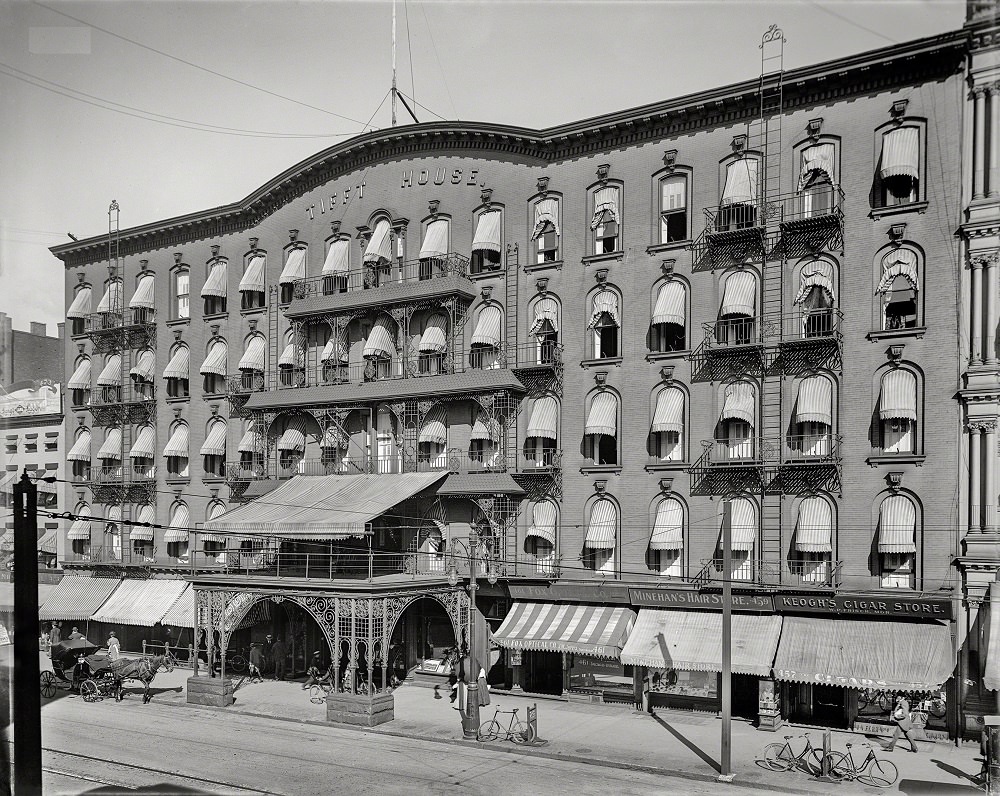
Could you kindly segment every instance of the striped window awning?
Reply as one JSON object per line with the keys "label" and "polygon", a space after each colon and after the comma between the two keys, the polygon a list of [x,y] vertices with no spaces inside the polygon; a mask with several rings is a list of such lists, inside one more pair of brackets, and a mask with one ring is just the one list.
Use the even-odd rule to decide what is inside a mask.
{"label": "striped window awning", "polygon": [[759,162],[756,158],[744,157],[727,165],[725,185],[720,205],[724,206],[734,204],[752,205],[756,204],[758,196],[758,174]]}
{"label": "striped window awning", "polygon": [[266,340],[261,336],[255,335],[248,340],[243,354],[238,365],[238,370],[245,371],[263,372],[265,368],[266,356]]}
{"label": "striped window awning", "polygon": [[[200,373],[203,375],[213,374],[218,375],[226,375],[228,352],[228,345],[224,342],[220,340],[213,343],[201,366]],[[177,357],[182,349],[178,349],[174,356]]]}
{"label": "striped window awning", "polygon": [[163,457],[171,457],[188,458],[189,454],[189,427],[184,424],[179,424],[174,429],[163,451]]}
{"label": "striped window awning", "polygon": [[794,418],[794,423],[820,423],[832,428],[833,424],[832,381],[817,374],[803,379],[799,385]]}
{"label": "striped window awning", "polygon": [[105,440],[98,452],[98,458],[104,460],[111,460],[120,461],[122,457],[122,429],[115,427],[107,430]]}
{"label": "striped window awning", "polygon": [[803,552],[832,552],[833,524],[832,509],[830,503],[818,496],[812,496],[804,499],[800,502],[798,512],[796,538],[796,550]]}
{"label": "striped window awning", "polygon": [[439,219],[432,222],[427,226],[419,255],[419,259],[444,257],[448,251],[449,223],[447,219]]}
{"label": "striped window awning", "polygon": [[97,309],[97,313],[120,313],[123,307],[122,288],[121,282],[114,280],[107,284],[106,290],[99,303]]}
{"label": "striped window awning", "polygon": [[39,620],[83,621],[88,620],[103,605],[120,582],[117,578],[65,575],[48,595],[39,610]]}
{"label": "striped window awning", "polygon": [[91,432],[85,428],[79,434],[70,450],[67,454],[67,459],[73,461],[91,462]]}
{"label": "striped window awning", "polygon": [[136,289],[129,303],[129,309],[135,309],[139,308],[150,309],[154,309],[155,305],[155,276],[148,274],[141,277],[137,284]]}
{"label": "striped window awning", "polygon": [[755,420],[755,393],[753,385],[748,382],[735,382],[727,386],[725,392],[724,403],[721,415],[721,420],[742,420],[754,428]]}
{"label": "striped window awning", "polygon": [[347,344],[342,340],[333,335],[325,345],[320,356],[320,361],[324,363],[333,362],[345,363],[349,361],[349,354]]}
{"label": "striped window awning", "polygon": [[228,278],[228,262],[224,260],[214,262],[200,294],[202,298],[214,297],[223,298],[227,298]]}
{"label": "striped window awning", "polygon": [[658,395],[651,427],[652,433],[672,432],[683,433],[684,423],[684,394],[680,389],[674,388],[663,389]]}
{"label": "striped window awning", "polygon": [[434,314],[427,319],[418,345],[419,353],[440,353],[445,351],[447,347],[447,332],[448,322],[446,316],[439,314]]}
{"label": "striped window awning", "polygon": [[396,350],[394,329],[389,325],[394,323],[385,316],[380,316],[376,321],[367,338],[363,351],[363,358],[391,358]]}
{"label": "striped window awning", "polygon": [[547,198],[536,203],[534,210],[534,223],[531,240],[536,240],[542,233],[548,224],[551,224],[556,234],[560,235],[560,229],[558,217],[558,204],[555,199]]}
{"label": "striped window awning", "polygon": [[97,384],[101,386],[117,387],[122,385],[122,360],[121,355],[116,353],[111,355],[106,358],[104,367],[98,377]]}
{"label": "striped window awning", "polygon": [[140,352],[136,365],[130,369],[130,378],[135,382],[152,383],[155,379],[155,355],[153,351],[147,349]]}
{"label": "striped window awning", "polygon": [[[151,527],[147,527],[132,525],[130,532],[130,540],[135,541],[153,541],[154,529]],[[147,504],[139,507],[136,518],[136,522],[153,524],[156,522],[155,509],[152,505]]]}
{"label": "striped window awning", "polygon": [[332,242],[326,256],[322,270],[322,276],[342,276],[346,277],[349,272],[350,248],[350,241],[346,239],[339,239]]}
{"label": "striped window awning", "polygon": [[557,511],[554,503],[547,501],[535,502],[532,511],[531,523],[527,530],[526,536],[540,538],[545,540],[554,547],[556,543],[556,529]]}
{"label": "striped window awning", "polygon": [[597,436],[601,435],[615,437],[617,433],[617,413],[618,403],[614,394],[609,392],[602,392],[593,397],[587,417],[585,427],[585,434]]}
{"label": "striped window awning", "polygon": [[499,253],[501,249],[501,225],[502,211],[496,210],[482,213],[479,217],[472,245],[472,251],[490,250]]}
{"label": "striped window awning", "polygon": [[428,412],[421,427],[418,438],[418,443],[447,444],[447,411],[443,405],[437,404]]}
{"label": "striped window awning", "polygon": [[546,327],[546,323],[552,332],[558,333],[559,329],[559,307],[557,303],[554,299],[546,297],[536,302],[533,309],[533,317],[531,326],[528,331],[528,336],[534,336],[540,334]]}
{"label": "striped window awning", "polygon": [[170,543],[187,542],[188,538],[190,523],[190,517],[189,510],[186,504],[182,503],[175,503],[171,509],[168,524],[170,527],[165,530],[164,537],[164,543]]}
{"label": "striped window awning", "polygon": [[618,518],[617,506],[611,501],[606,499],[599,499],[592,506],[589,521],[587,527],[584,546],[589,549],[614,549],[616,541]]}
{"label": "striped window awning", "polygon": [[252,453],[259,454],[264,452],[266,448],[265,441],[263,434],[258,434],[256,428],[255,424],[251,421],[247,426],[246,430],[241,438],[237,448],[240,453]]}
{"label": "striped window awning", "polygon": [[910,499],[902,495],[890,495],[881,502],[879,513],[879,529],[878,548],[880,553],[916,553],[916,508]]}
{"label": "striped window awning", "polygon": [[477,417],[470,434],[470,440],[498,441],[500,438],[500,428],[497,420],[488,418],[481,412]]}
{"label": "striped window awning", "polygon": [[92,304],[92,291],[90,287],[82,287],[76,293],[73,300],[66,313],[66,317],[70,319],[85,319],[91,314]]}
{"label": "striped window awning", "polygon": [[[173,353],[163,373],[163,379],[189,379],[190,365],[190,350],[185,346],[180,346]],[[224,371],[225,363],[225,353],[222,354],[222,366]],[[224,352],[225,352],[225,343],[222,344]]]}
{"label": "striped window awning", "polygon": [[914,127],[902,127],[886,133],[883,137],[881,168],[880,174],[882,178],[901,176],[906,176],[915,180],[919,178],[920,151],[919,146],[919,130]]}
{"label": "striped window awning", "polygon": [[383,219],[378,221],[364,252],[363,263],[377,263],[381,260],[388,262],[392,257],[392,250],[391,227],[387,220]]}
{"label": "striped window awning", "polygon": [[247,263],[239,285],[239,292],[265,292],[265,275],[266,259],[262,256],[253,256]]}
{"label": "striped window awning", "polygon": [[501,626],[493,635],[493,639],[501,648],[575,653],[595,657],[617,660],[635,621],[635,614],[630,608],[616,606],[546,603],[515,602]]}
{"label": "striped window awning", "polygon": [[288,368],[303,367],[304,363],[304,353],[302,348],[293,341],[287,344],[279,357],[278,362],[279,368]]}
{"label": "striped window awning", "polygon": [[136,438],[131,447],[129,454],[129,459],[151,459],[155,458],[155,433],[152,426],[143,426],[139,428]]}
{"label": "striped window awning", "polygon": [[660,502],[658,507],[654,524],[649,543],[649,550],[657,550],[678,551],[683,549],[683,520],[684,516],[683,507],[680,502],[671,497]]}
{"label": "striped window awning", "polygon": [[739,271],[730,275],[726,282],[720,310],[720,316],[737,315],[751,317],[755,316],[756,300],[756,279],[750,271]]}
{"label": "striped window awning", "polygon": [[594,215],[591,222],[591,229],[596,229],[600,225],[610,220],[620,224],[621,218],[619,199],[619,189],[615,186],[607,186],[598,190],[594,196]]}
{"label": "striped window awning", "polygon": [[73,521],[67,533],[67,540],[90,540],[92,531],[92,520],[82,518],[92,516],[92,511],[89,506],[84,505],[75,512],[80,518]]}
{"label": "striped window awning", "polygon": [[226,456],[226,448],[227,426],[225,422],[217,421],[210,425],[205,441],[200,449],[200,454],[204,456]]}
{"label": "striped window awning", "polygon": [[473,344],[487,345],[493,347],[499,347],[502,340],[502,325],[503,317],[501,309],[494,305],[488,305],[480,309],[471,342]]}
{"label": "striped window awning", "polygon": [[526,437],[535,438],[557,440],[557,434],[559,411],[559,406],[555,397],[546,396],[534,400],[526,432]]}
{"label": "striped window awning", "polygon": [[[757,517],[756,511],[752,502],[745,498],[736,498],[731,501],[731,550],[741,552],[749,552],[754,550],[758,532]],[[721,535],[719,548],[721,552]]]}
{"label": "striped window awning", "polygon": [[[228,512],[222,503],[212,503],[209,507],[207,515],[207,521],[210,522],[223,516]],[[227,544],[227,537],[223,535],[208,533],[200,533],[199,536],[202,543],[210,543]],[[187,542],[187,533],[182,540]]]}
{"label": "striped window awning", "polygon": [[285,429],[282,434],[277,443],[277,450],[287,452],[304,452],[306,444],[306,423],[304,417],[297,415],[289,419]]}
{"label": "striped window awning", "polygon": [[652,315],[652,324],[675,324],[681,327],[685,326],[686,316],[686,297],[683,283],[676,280],[672,280],[660,286]]}
{"label": "striped window awning", "polygon": [[617,294],[611,290],[603,290],[595,295],[593,301],[593,308],[591,318],[587,327],[592,329],[597,327],[601,321],[603,315],[607,315],[615,326],[620,326],[621,322],[618,298]]}
{"label": "striped window awning", "polygon": [[279,284],[283,285],[292,283],[296,280],[305,278],[306,274],[306,248],[299,247],[289,250],[286,255],[285,263],[279,278]]}
{"label": "striped window awning", "polygon": [[817,260],[804,266],[800,275],[799,289],[793,301],[795,305],[802,304],[807,298],[814,287],[820,288],[828,302],[832,305],[835,300],[835,292],[833,282],[834,273],[832,264],[822,260]]}
{"label": "striped window awning", "polygon": [[886,372],[881,381],[881,388],[879,402],[879,412],[881,420],[891,420],[895,419],[917,421],[917,388],[915,375],[907,370],[897,369]]}
{"label": "striped window awning", "polygon": [[92,364],[90,358],[84,358],[79,361],[67,384],[68,388],[74,390],[90,390],[92,377]]}
{"label": "striped window awning", "polygon": [[919,285],[918,281],[917,258],[916,252],[910,249],[901,248],[888,252],[882,259],[882,275],[875,293],[886,293],[890,291],[896,278],[900,276],[904,278],[912,290],[916,291]]}
{"label": "striped window awning", "polygon": [[835,146],[830,142],[809,147],[801,152],[801,167],[797,190],[803,190],[815,173],[821,173],[825,175],[831,184],[835,183]]}

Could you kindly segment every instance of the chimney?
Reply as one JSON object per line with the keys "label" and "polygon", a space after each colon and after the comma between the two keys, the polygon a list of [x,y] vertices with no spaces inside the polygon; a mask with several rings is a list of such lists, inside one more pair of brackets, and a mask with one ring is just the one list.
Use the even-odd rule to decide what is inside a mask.
{"label": "chimney", "polygon": [[33,335],[42,336],[46,336],[46,324],[37,322],[30,322],[30,333]]}
{"label": "chimney", "polygon": [[64,339],[65,323],[61,322],[57,324],[57,338],[61,340]]}

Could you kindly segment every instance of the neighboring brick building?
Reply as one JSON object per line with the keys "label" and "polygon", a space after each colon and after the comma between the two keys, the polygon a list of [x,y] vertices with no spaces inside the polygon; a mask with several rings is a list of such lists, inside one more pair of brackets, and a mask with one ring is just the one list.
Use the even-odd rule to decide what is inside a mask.
{"label": "neighboring brick building", "polygon": [[[876,694],[889,691],[935,692],[927,707],[929,729],[956,734],[992,697],[978,682],[983,660],[978,606],[996,570],[996,434],[976,449],[989,476],[969,494],[964,403],[955,396],[976,374],[981,422],[997,417],[997,363],[981,342],[996,335],[995,289],[980,310],[967,297],[981,286],[965,241],[987,250],[987,284],[996,284],[997,208],[992,184],[961,153],[986,153],[991,181],[996,143],[965,147],[999,103],[968,99],[968,81],[993,80],[995,21],[974,4],[965,29],[542,131],[492,124],[434,122],[365,134],[309,158],[233,205],[112,234],[85,240],[52,248],[65,263],[78,508],[108,522],[102,537],[83,520],[73,527],[75,566],[138,566],[164,575],[190,564],[197,594],[225,644],[242,646],[263,620],[302,640],[300,650],[325,641],[345,669],[386,681],[388,667],[406,669],[465,639],[463,593],[449,577],[470,543],[492,585],[480,587],[475,644],[497,681],[531,690],[705,708],[718,706],[717,641],[722,505],[730,499],[739,604],[734,622],[737,714],[878,731],[889,719]],[[969,603],[958,559],[966,530],[983,540],[972,557],[979,584]],[[153,518],[168,529],[123,528]],[[963,386],[950,375],[972,358]],[[188,540],[183,529],[204,523],[207,531]]]}

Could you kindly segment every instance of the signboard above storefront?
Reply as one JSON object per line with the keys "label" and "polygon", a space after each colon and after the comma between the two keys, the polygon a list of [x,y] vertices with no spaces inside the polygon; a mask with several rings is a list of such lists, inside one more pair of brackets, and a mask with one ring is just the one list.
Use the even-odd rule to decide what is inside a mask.
{"label": "signboard above storefront", "polygon": [[[723,607],[723,599],[721,594],[703,593],[691,590],[641,589],[629,589],[631,603],[636,606],[667,608],[687,608],[722,611]],[[747,595],[733,594],[732,599],[732,608],[736,610],[770,612],[774,612],[774,604],[770,596],[762,595]]]}
{"label": "signboard above storefront", "polygon": [[914,619],[933,619],[948,620],[953,618],[952,600],[945,598],[899,597],[888,598],[884,595],[840,595],[820,596],[776,595],[774,599],[776,610],[782,613],[794,613],[904,617]]}
{"label": "signboard above storefront", "polygon": [[628,605],[630,603],[629,590],[626,586],[597,584],[590,586],[575,584],[552,583],[531,585],[510,584],[509,589],[511,598],[518,600],[573,602]]}

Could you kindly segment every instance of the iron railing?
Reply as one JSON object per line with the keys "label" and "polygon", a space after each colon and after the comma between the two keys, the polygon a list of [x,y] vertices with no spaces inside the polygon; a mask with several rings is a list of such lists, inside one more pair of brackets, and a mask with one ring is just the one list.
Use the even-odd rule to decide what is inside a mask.
{"label": "iron railing", "polygon": [[829,341],[835,342],[841,340],[842,312],[834,308],[807,309],[800,308],[793,312],[776,315],[767,315],[759,317],[731,316],[704,323],[702,327],[705,334],[706,348],[719,349],[776,344],[788,345],[805,344]]}
{"label": "iron railing", "polygon": [[828,219],[838,219],[843,216],[844,192],[838,187],[830,186],[768,198],[766,202],[756,201],[705,208],[706,231],[709,235],[763,227],[770,223],[793,227],[800,224],[819,223]]}
{"label": "iron railing", "polygon": [[[749,559],[734,556],[732,564],[733,574],[732,581],[759,584],[775,584],[827,588],[839,587],[842,562],[829,559],[822,561],[805,561],[800,558],[790,558],[779,561],[765,561],[754,559],[752,551]],[[724,580],[723,558],[719,557],[701,560],[699,570],[691,579],[694,584],[701,587]],[[737,566],[742,561],[744,566]]]}
{"label": "iron railing", "polygon": [[367,264],[361,268],[352,269],[345,274],[323,275],[296,280],[293,284],[293,300],[301,300],[318,296],[327,296],[385,287],[390,285],[426,282],[447,277],[467,277],[469,272],[469,259],[458,253],[449,253],[442,257],[420,259],[379,264]]}
{"label": "iron railing", "polygon": [[820,465],[838,463],[841,457],[840,449],[842,438],[837,434],[828,433],[811,435],[785,435],[781,437],[756,437],[706,440],[702,442],[704,463],[710,466],[723,467],[745,467],[765,464],[770,465]]}
{"label": "iron railing", "polygon": [[96,484],[131,483],[143,483],[155,481],[157,468],[153,465],[147,466],[138,466],[126,464],[118,467],[91,467],[89,482]]}
{"label": "iron railing", "polygon": [[67,563],[116,564],[124,566],[147,566],[157,562],[158,548],[150,544],[144,553],[136,553],[131,542],[123,542],[122,546],[106,545],[89,545],[85,551],[77,552],[68,547],[62,560]]}

